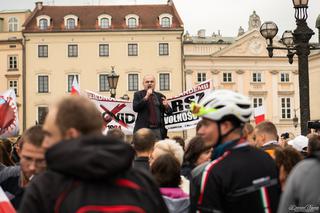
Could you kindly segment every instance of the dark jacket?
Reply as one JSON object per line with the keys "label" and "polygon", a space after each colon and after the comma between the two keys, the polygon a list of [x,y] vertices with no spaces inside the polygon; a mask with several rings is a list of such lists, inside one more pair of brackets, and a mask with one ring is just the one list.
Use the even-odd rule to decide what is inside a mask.
{"label": "dark jacket", "polygon": [[133,162],[133,168],[140,169],[142,169],[148,171],[150,170],[149,162],[149,158],[147,157],[135,157],[134,161]]}
{"label": "dark jacket", "polygon": [[82,138],[69,141],[63,141],[50,148],[46,153],[46,158],[48,170],[37,177],[29,186],[22,201],[19,213],[38,213],[59,212],[63,213],[76,212],[82,207],[87,206],[124,206],[133,205],[144,210],[146,212],[168,212],[158,188],[148,174],[135,170],[131,169],[134,152],[130,145],[124,143],[108,137],[100,136],[87,136]]}
{"label": "dark jacket", "polygon": [[[142,98],[146,97],[145,96],[147,91],[145,90],[141,90],[134,93],[133,108],[134,111],[138,113],[137,118],[135,123],[134,132],[142,128],[149,128],[149,116],[150,118],[148,107],[148,102]],[[160,122],[159,126],[161,133],[162,138],[166,138],[167,136],[167,131],[165,127],[164,117],[164,113],[168,114],[168,115],[172,114],[172,109],[171,107],[165,108],[163,104],[162,103],[162,98],[165,97],[162,93],[154,92],[155,96],[156,96],[158,101],[160,104],[159,108],[160,112]]]}

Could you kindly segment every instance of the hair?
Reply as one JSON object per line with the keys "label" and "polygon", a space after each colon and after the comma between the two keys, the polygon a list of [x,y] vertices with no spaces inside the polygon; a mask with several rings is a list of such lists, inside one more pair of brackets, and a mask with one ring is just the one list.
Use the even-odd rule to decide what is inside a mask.
{"label": "hair", "polygon": [[274,140],[278,140],[278,136],[276,127],[272,122],[268,121],[265,121],[260,123],[254,128],[260,133],[262,132],[267,134],[273,137]]}
{"label": "hair", "polygon": [[121,139],[119,140],[123,141],[125,140],[125,135],[121,129],[119,128],[112,128],[114,129],[109,129],[107,133],[107,136],[113,137],[117,139]]}
{"label": "hair", "polygon": [[198,134],[199,129],[201,128],[204,122],[202,119],[197,123],[196,128],[196,133]]}
{"label": "hair", "polygon": [[132,141],[133,146],[136,152],[144,152],[151,151],[153,148],[156,141],[157,140],[155,135],[151,130],[146,128],[141,128],[143,129],[140,129],[134,133]]}
{"label": "hair", "polygon": [[169,139],[164,139],[166,140],[161,140],[154,144],[154,150],[158,149],[162,151],[165,154],[170,154],[175,157],[178,161],[180,165],[182,165],[183,159],[183,155],[184,153],[182,147],[176,141]]}
{"label": "hair", "polygon": [[3,145],[7,153],[10,155],[12,151],[13,145],[11,141],[5,138],[4,138],[2,139],[1,140]]}
{"label": "hair", "polygon": [[179,186],[181,182],[180,169],[180,165],[178,161],[175,157],[170,154],[165,154],[158,157],[151,166],[151,172],[153,175],[159,187],[179,187]]}
{"label": "hair", "polygon": [[298,151],[291,147],[287,147],[283,148],[275,148],[275,161],[278,168],[279,170],[282,165],[285,171],[287,175],[291,172],[292,168],[300,161],[304,158],[303,157]]}
{"label": "hair", "polygon": [[13,166],[14,164],[10,157],[10,153],[8,153],[2,140],[0,140],[0,161],[3,165],[8,166]]}
{"label": "hair", "polygon": [[80,96],[68,96],[60,101],[57,105],[57,112],[55,121],[63,136],[69,128],[74,128],[80,132],[80,133],[85,134],[97,133],[102,131],[103,121],[101,114],[97,108],[94,103],[93,103],[88,99],[84,97]]}
{"label": "hair", "polygon": [[184,151],[185,149],[185,141],[182,137],[178,136],[175,136],[171,138],[174,140],[179,144],[180,144]]}
{"label": "hair", "polygon": [[249,135],[254,132],[254,130],[253,126],[249,123],[245,123],[244,127],[243,128],[243,136],[245,137]]}
{"label": "hair", "polygon": [[320,150],[320,135],[314,134],[310,134],[312,135],[308,135],[309,140],[308,145],[308,155],[310,155],[314,153],[315,152]]}
{"label": "hair", "polygon": [[200,155],[204,152],[211,149],[212,147],[213,146],[208,146],[202,138],[203,137],[198,136],[194,136],[190,141],[186,149],[184,156],[184,161],[182,162],[187,163],[193,165],[196,163]]}
{"label": "hair", "polygon": [[38,125],[36,125],[31,127],[25,131],[22,137],[22,143],[20,144],[20,148],[22,148],[24,143],[29,143],[35,146],[36,147],[40,148],[42,145],[44,138],[44,133],[42,129],[42,126]]}

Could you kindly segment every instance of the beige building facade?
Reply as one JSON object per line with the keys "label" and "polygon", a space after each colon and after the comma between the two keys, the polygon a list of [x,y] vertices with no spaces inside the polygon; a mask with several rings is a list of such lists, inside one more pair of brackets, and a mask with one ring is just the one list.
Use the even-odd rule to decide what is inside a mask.
{"label": "beige building facade", "polygon": [[309,76],[310,84],[309,82],[310,92],[310,114],[311,120],[320,120],[320,107],[319,109],[320,103],[320,98],[319,93],[320,89],[319,85],[320,79],[320,51],[316,51],[318,52],[312,52],[309,58]]}
{"label": "beige building facade", "polygon": [[[240,28],[238,37],[222,37],[220,33],[209,36],[205,36],[205,30],[200,30],[197,36],[191,36],[187,33],[184,37],[184,63],[185,87],[190,88],[194,85],[202,81],[211,79],[213,82],[214,89],[228,89],[242,93],[250,97],[254,107],[264,106],[265,114],[266,119],[274,122],[277,127],[280,134],[286,132],[291,132],[295,134],[300,134],[300,126],[294,127],[292,119],[296,116],[299,118],[299,91],[298,82],[297,59],[290,65],[286,56],[286,52],[280,51],[274,51],[274,58],[269,58],[266,48],[266,41],[259,33],[260,19],[255,13],[250,17],[249,26],[250,31],[245,32]],[[187,136],[194,135],[194,131],[189,131]],[[252,124],[254,124],[254,118],[252,118]],[[275,45],[281,45],[279,42]]]}
{"label": "beige building facade", "polygon": [[24,63],[24,45],[22,33],[22,25],[30,14],[32,12],[28,10],[4,10],[0,12],[0,93],[1,93],[10,88],[13,88],[15,92],[17,97],[17,101],[19,120],[19,126],[21,131],[23,128],[23,112],[24,110],[23,97],[24,81],[23,83]]}
{"label": "beige building facade", "polygon": [[26,77],[27,109],[26,126],[28,127],[36,123],[42,123],[48,107],[52,101],[70,92],[73,79],[77,77],[81,90],[87,89],[105,96],[110,96],[107,80],[107,76],[111,71],[111,66],[114,66],[115,72],[120,75],[117,90],[117,98],[127,94],[132,101],[134,92],[142,89],[143,76],[150,73],[156,77],[157,84],[156,89],[169,97],[173,96],[182,92],[182,46],[183,24],[172,2],[168,0],[168,4],[158,5],[104,6],[46,6],[41,3],[37,3],[31,17],[25,24],[24,35],[26,39]]}

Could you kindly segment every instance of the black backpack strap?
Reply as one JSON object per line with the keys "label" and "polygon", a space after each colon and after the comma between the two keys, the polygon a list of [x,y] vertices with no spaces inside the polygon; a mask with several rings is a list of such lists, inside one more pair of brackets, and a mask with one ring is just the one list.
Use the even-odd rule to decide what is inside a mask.
{"label": "black backpack strap", "polygon": [[57,199],[55,203],[54,212],[55,213],[59,213],[60,211],[60,207],[61,209],[62,204],[69,193],[74,189],[80,185],[80,181],[72,180],[68,187],[66,187],[66,189],[60,193],[60,194]]}

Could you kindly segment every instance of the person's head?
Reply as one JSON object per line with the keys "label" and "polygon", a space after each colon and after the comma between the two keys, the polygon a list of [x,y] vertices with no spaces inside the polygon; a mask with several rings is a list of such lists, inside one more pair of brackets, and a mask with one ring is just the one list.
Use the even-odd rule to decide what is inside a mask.
{"label": "person's head", "polygon": [[272,122],[268,121],[265,121],[260,123],[255,127],[254,132],[254,139],[257,146],[260,147],[264,145],[266,143],[270,141],[278,141],[278,136],[276,127]]}
{"label": "person's head", "polygon": [[141,128],[143,129],[140,129],[134,133],[132,141],[133,148],[135,149],[137,156],[142,157],[149,157],[149,156],[153,150],[154,145],[156,141],[157,140],[155,135],[151,130],[146,128]]}
{"label": "person's head", "polygon": [[151,166],[151,172],[155,179],[159,187],[169,187],[174,188],[179,186],[181,182],[180,169],[180,165],[178,161],[173,155],[169,154],[165,154],[160,156],[155,160]]}
{"label": "person's head", "polygon": [[0,140],[0,161],[3,165],[8,166],[13,166],[14,164],[10,157],[10,153],[7,152],[6,145],[2,142],[4,141]]}
{"label": "person's head", "polygon": [[320,135],[316,134],[310,134],[312,135],[308,135],[309,140],[308,144],[308,148],[307,151],[309,156],[313,154],[314,152],[319,151],[320,151]]}
{"label": "person's head", "polygon": [[242,134],[242,129],[245,122],[248,122],[252,113],[251,102],[249,98],[238,93],[228,90],[215,90],[210,93],[197,104],[191,104],[191,110],[194,115],[202,117],[202,124],[198,131],[198,135],[202,137],[207,144],[214,146],[216,146],[222,143],[240,138]]}
{"label": "person's head", "polygon": [[292,169],[297,163],[303,159],[302,155],[297,151],[291,147],[288,147],[284,148],[276,148],[275,151],[275,161],[277,166],[279,170],[279,180],[281,185],[282,191],[284,188],[284,186],[287,178]]}
{"label": "person's head", "polygon": [[2,139],[2,142],[6,150],[6,151],[9,155],[10,157],[11,155],[13,144],[10,140],[6,139]]}
{"label": "person's head", "polygon": [[180,144],[184,151],[185,149],[185,141],[182,137],[178,136],[175,136],[171,138],[176,141],[176,142]]}
{"label": "person's head", "polygon": [[253,126],[249,123],[245,123],[243,130],[243,137],[245,137],[249,143],[250,145],[254,146],[256,145],[254,139],[253,141],[254,130]]}
{"label": "person's head", "polygon": [[107,133],[107,136],[113,137],[118,139],[122,141],[126,140],[125,139],[125,135],[121,129],[119,128],[112,128],[114,129],[109,129]]}
{"label": "person's head", "polygon": [[307,156],[308,142],[309,139],[306,136],[300,135],[296,137],[292,140],[288,141],[288,145],[289,145],[305,156]]}
{"label": "person's head", "polygon": [[25,179],[29,180],[32,176],[41,172],[45,170],[46,166],[44,154],[45,152],[44,148],[42,148],[42,144],[44,139],[44,133],[41,126],[33,126],[25,131],[22,137],[23,138],[23,142],[21,145],[21,151],[19,152],[20,160],[21,170],[25,178]]}
{"label": "person's head", "polygon": [[200,131],[198,130],[202,127],[203,121],[202,119],[197,123],[196,128],[196,135],[199,135],[198,131]]}
{"label": "person's head", "polygon": [[205,162],[210,160],[212,151],[212,147],[207,145],[206,144],[202,138],[198,136],[192,138],[188,144],[184,155],[184,163],[188,163],[195,166],[199,165]]}
{"label": "person's head", "polygon": [[80,96],[68,96],[60,101],[50,109],[48,114],[46,117],[43,129],[45,133],[45,138],[43,144],[43,148],[47,149],[54,145],[62,140],[76,138],[80,137],[82,135],[98,134],[102,134],[103,120],[101,114],[95,105],[88,99],[84,97]]}
{"label": "person's head", "polygon": [[143,86],[145,90],[149,89],[150,87],[153,91],[155,88],[155,77],[152,75],[146,75],[145,77],[144,75],[143,82]]}
{"label": "person's head", "polygon": [[184,153],[182,147],[176,141],[169,139],[164,139],[166,140],[162,140],[155,143],[153,152],[152,153],[150,157],[150,164],[151,166],[155,159],[156,159],[160,156],[166,154],[170,154],[174,156],[178,161],[180,165],[182,165],[183,159],[183,155]]}

